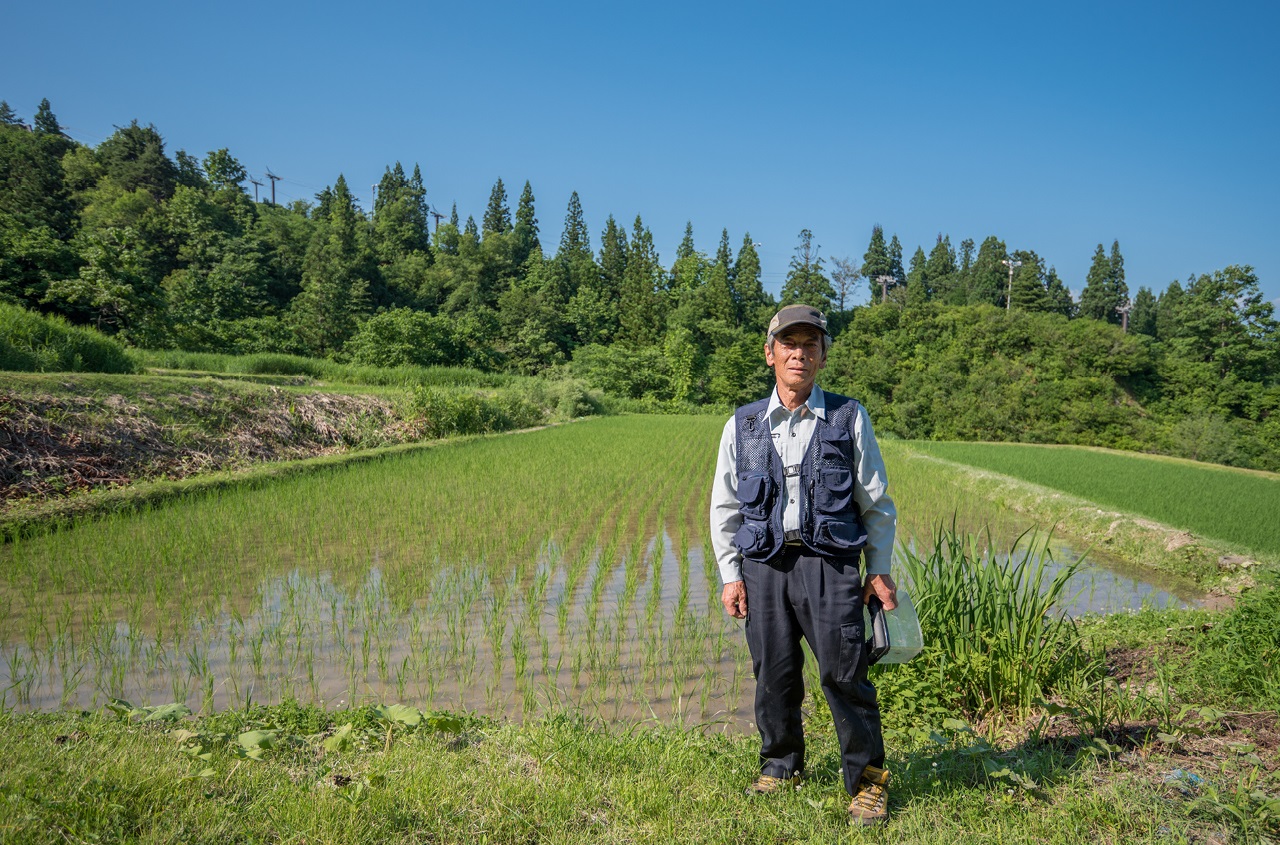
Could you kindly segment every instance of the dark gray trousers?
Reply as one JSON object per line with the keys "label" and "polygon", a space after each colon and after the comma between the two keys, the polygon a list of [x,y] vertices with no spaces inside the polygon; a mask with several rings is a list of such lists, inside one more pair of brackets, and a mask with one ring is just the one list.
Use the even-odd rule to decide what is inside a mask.
{"label": "dark gray trousers", "polygon": [[810,555],[802,546],[788,546],[767,565],[744,560],[742,571],[747,600],[746,634],[757,682],[755,705],[756,723],[761,736],[761,773],[785,778],[803,770],[805,749],[801,711],[804,696],[802,635],[818,660],[821,686],[832,713],[841,750],[846,790],[852,795],[866,765],[883,767],[884,751],[879,710],[874,686],[868,681],[859,557],[833,558]]}

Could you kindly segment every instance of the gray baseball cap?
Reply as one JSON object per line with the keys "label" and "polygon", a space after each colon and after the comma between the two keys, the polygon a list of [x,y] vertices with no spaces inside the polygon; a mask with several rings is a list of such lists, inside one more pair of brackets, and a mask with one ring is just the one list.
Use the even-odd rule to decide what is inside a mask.
{"label": "gray baseball cap", "polygon": [[768,334],[769,340],[788,328],[799,325],[807,325],[816,328],[829,337],[826,317],[821,311],[811,306],[800,304],[793,304],[785,307],[778,311],[769,324]]}

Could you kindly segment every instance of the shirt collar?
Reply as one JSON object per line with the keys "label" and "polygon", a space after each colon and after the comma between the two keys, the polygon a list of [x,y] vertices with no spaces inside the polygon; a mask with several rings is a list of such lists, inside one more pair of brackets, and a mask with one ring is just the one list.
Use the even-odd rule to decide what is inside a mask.
{"label": "shirt collar", "polygon": [[[807,407],[810,413],[825,420],[825,394],[815,383],[808,398],[802,407]],[[780,411],[785,414],[791,414],[781,402],[775,385],[765,414],[769,418],[773,418],[776,412]]]}

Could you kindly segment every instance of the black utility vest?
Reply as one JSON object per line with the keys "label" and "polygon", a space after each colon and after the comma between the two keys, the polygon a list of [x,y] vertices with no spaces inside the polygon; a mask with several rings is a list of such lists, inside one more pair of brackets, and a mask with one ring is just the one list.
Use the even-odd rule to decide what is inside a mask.
{"label": "black utility vest", "polygon": [[[800,485],[801,542],[813,553],[834,557],[853,556],[865,545],[867,535],[853,495],[856,458],[854,428],[859,406],[854,399],[826,392],[826,417],[817,417],[813,435],[799,467]],[[774,445],[767,415],[768,398],[738,408],[735,414],[737,490],[743,521],[732,542],[746,560],[767,562],[780,551],[784,542],[783,517],[786,494],[784,467]]]}

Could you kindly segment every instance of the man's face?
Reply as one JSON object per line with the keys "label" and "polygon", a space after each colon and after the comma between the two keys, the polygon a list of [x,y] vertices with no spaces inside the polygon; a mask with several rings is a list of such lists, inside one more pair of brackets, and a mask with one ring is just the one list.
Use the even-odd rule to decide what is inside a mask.
{"label": "man's face", "polygon": [[771,344],[766,344],[765,351],[767,364],[773,368],[778,384],[796,392],[804,392],[811,388],[815,380],[817,372],[825,366],[826,357],[824,351],[822,333],[814,327],[801,326],[785,330],[777,335]]}

